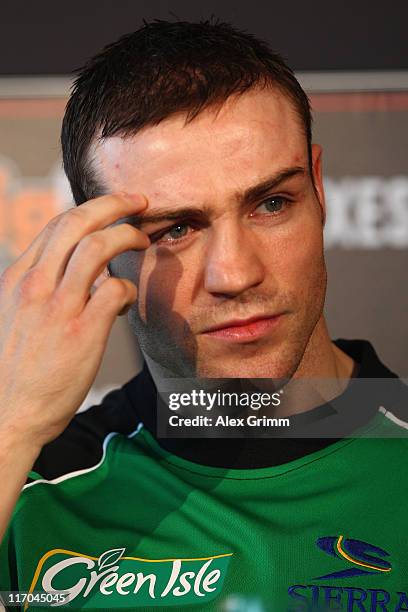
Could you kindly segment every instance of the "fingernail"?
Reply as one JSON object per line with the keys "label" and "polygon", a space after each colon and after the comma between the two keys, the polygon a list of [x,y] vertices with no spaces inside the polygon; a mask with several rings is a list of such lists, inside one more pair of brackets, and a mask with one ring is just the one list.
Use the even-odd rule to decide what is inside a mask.
{"label": "fingernail", "polygon": [[139,205],[148,203],[146,198],[143,194],[137,193],[133,194],[128,193],[124,194],[131,200],[135,203]]}

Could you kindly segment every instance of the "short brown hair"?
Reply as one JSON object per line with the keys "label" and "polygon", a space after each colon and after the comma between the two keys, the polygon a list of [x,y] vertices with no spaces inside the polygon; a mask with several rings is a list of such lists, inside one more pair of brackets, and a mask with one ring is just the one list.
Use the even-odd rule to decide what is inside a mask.
{"label": "short brown hair", "polygon": [[252,87],[274,85],[287,95],[300,119],[306,137],[311,177],[311,111],[308,97],[281,56],[270,49],[268,44],[249,33],[237,29],[231,25],[211,19],[195,23],[180,21],[172,22],[156,20],[110,44],[78,71],[62,124],[61,140],[64,169],[69,180],[76,205],[102,193],[92,169],[88,153],[90,145],[98,133],[100,139],[115,135],[125,136],[134,134],[145,126],[157,124],[174,113],[182,111],[186,113],[186,124],[206,108],[223,103],[230,95],[243,93]]}

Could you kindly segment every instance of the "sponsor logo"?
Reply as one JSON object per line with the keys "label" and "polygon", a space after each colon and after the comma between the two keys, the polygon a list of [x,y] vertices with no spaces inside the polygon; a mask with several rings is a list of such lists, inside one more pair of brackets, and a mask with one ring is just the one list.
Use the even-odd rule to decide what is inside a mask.
{"label": "sponsor logo", "polygon": [[125,548],[106,550],[98,558],[76,552],[59,549],[49,551],[39,560],[30,588],[30,592],[63,593],[67,596],[62,603],[54,603],[53,606],[61,605],[84,609],[93,608],[113,609],[146,606],[182,606],[212,600],[220,593],[232,553],[202,558],[147,559],[125,556]]}
{"label": "sponsor logo", "polygon": [[367,588],[359,588],[351,586],[343,586],[327,585],[323,586],[313,585],[294,585],[288,588],[290,603],[287,612],[310,612],[314,611],[325,612],[329,610],[343,610],[349,612],[402,612],[408,610],[408,596],[406,592],[399,591],[393,594],[383,589]]}
{"label": "sponsor logo", "polygon": [[391,593],[384,589],[372,588],[359,588],[355,586],[344,584],[343,579],[352,579],[358,576],[378,575],[389,575],[392,571],[392,565],[388,558],[390,554],[381,548],[367,542],[341,536],[325,536],[317,539],[316,544],[319,549],[328,555],[342,561],[348,567],[313,578],[312,581],[342,580],[340,585],[327,584],[323,585],[311,584],[306,585],[298,584],[290,586],[288,592],[291,603],[287,611],[303,611],[341,609],[349,612],[360,611],[374,612],[378,610],[397,612],[408,611],[408,593],[402,590],[395,593]]}
{"label": "sponsor logo", "polygon": [[383,558],[389,556],[389,553],[378,547],[362,541],[348,538],[341,536],[328,536],[319,538],[316,543],[321,550],[329,555],[343,559],[354,566],[354,567],[338,571],[315,578],[314,580],[322,580],[336,578],[345,578],[364,574],[381,573],[389,573],[392,568],[391,564]]}

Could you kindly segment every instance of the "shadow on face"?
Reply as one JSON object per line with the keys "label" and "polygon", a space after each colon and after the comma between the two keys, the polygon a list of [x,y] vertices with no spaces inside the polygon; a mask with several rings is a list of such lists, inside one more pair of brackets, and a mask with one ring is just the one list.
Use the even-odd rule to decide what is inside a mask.
{"label": "shadow on face", "polygon": [[[147,215],[188,208],[196,211],[195,218],[183,218],[179,224],[190,227],[186,239],[154,242],[145,252],[130,252],[118,256],[112,267],[114,273],[132,280],[138,288],[138,301],[129,311],[128,318],[144,353],[179,376],[250,377],[287,377],[298,367],[311,336],[322,317],[326,278],[323,251],[321,206],[308,171],[309,163],[305,139],[299,120],[287,99],[274,92],[252,92],[225,106],[218,115],[205,111],[186,126],[181,116],[170,117],[157,126],[151,126],[128,138],[111,137],[97,148],[95,158],[109,191],[142,192],[148,199]],[[256,315],[282,316],[276,330],[255,341],[228,342],[207,333],[209,326]],[[162,230],[168,234],[175,222],[161,220],[140,226],[150,236]],[[266,179],[280,175],[286,168],[293,171],[277,184]],[[319,192],[323,194],[319,169],[315,177]],[[319,151],[314,149],[314,163],[319,168]]]}

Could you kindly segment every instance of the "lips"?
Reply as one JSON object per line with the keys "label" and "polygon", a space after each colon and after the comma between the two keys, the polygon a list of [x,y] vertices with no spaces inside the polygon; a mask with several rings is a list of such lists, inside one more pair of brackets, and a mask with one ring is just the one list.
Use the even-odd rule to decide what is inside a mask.
{"label": "lips", "polygon": [[248,344],[266,337],[276,329],[280,324],[283,313],[272,315],[258,315],[244,319],[233,319],[213,326],[201,333],[206,338],[224,342],[235,342]]}
{"label": "lips", "polygon": [[280,315],[276,314],[270,314],[266,315],[255,315],[251,317],[244,319],[233,319],[210,327],[205,329],[203,333],[213,332],[219,330],[230,328],[243,327],[256,322],[277,317]]}

